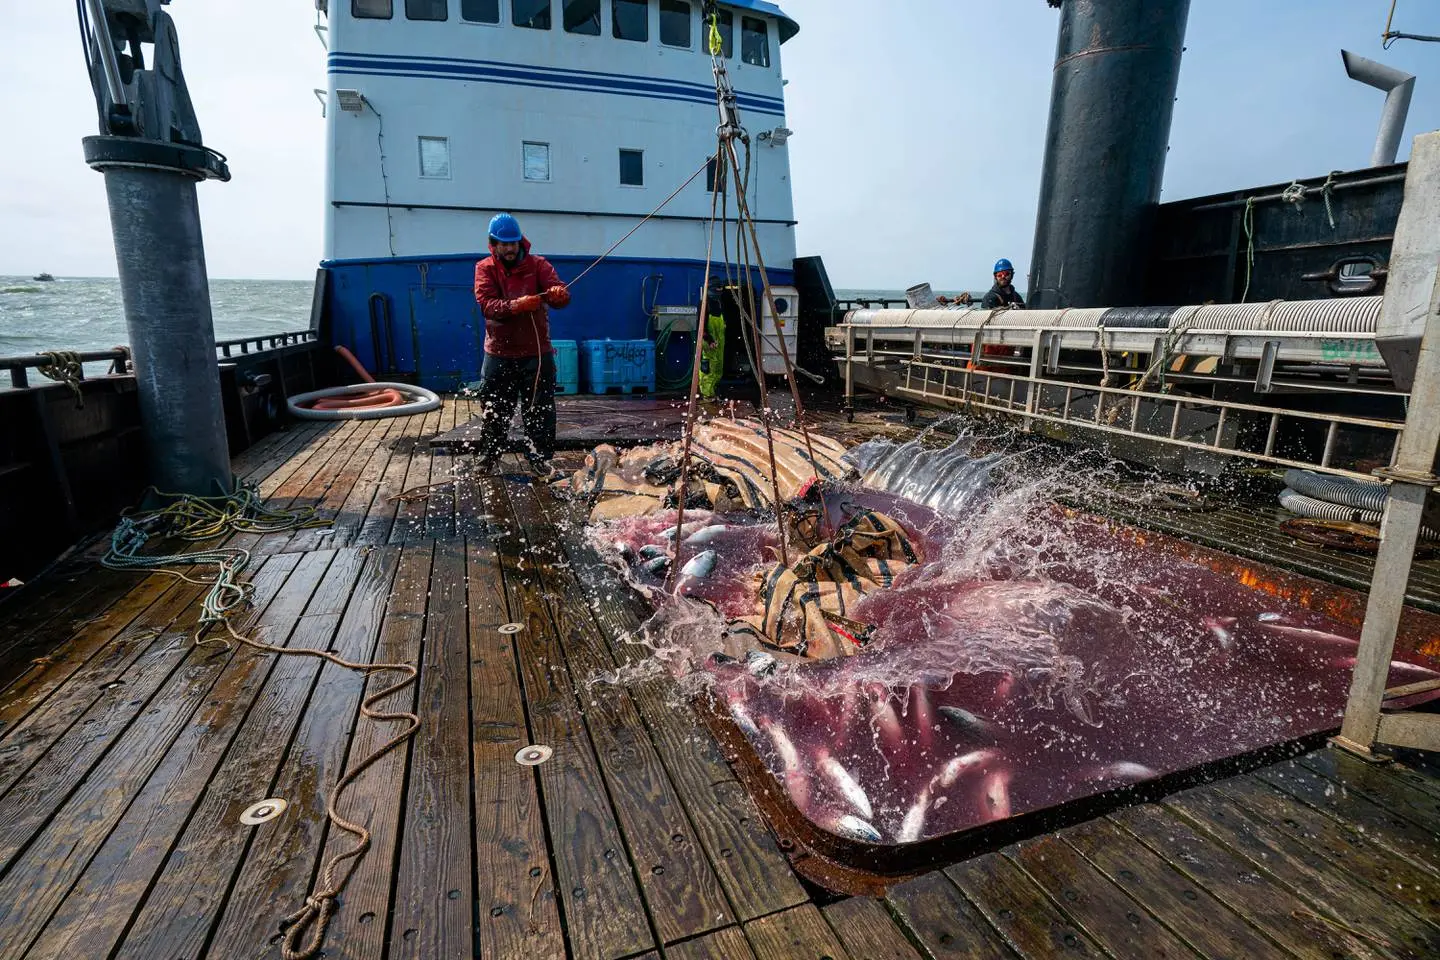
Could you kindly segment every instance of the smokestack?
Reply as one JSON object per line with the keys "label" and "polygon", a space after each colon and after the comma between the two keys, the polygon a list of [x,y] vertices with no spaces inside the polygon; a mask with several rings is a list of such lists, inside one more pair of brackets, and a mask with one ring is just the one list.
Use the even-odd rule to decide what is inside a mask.
{"label": "smokestack", "polygon": [[1135,305],[1143,296],[1148,247],[1160,194],[1190,0],[1065,0],[1062,6],[1049,123],[1029,287],[1031,305],[1040,308]]}
{"label": "smokestack", "polygon": [[1350,78],[1385,91],[1387,95],[1383,109],[1379,131],[1370,163],[1371,167],[1393,164],[1396,160],[1416,80],[1415,76],[1342,49],[1342,58],[1347,74]]}

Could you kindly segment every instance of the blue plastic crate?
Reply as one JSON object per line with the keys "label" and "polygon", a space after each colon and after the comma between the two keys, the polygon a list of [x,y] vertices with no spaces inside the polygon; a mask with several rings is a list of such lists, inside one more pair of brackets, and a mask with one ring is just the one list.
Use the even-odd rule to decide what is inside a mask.
{"label": "blue plastic crate", "polygon": [[572,340],[554,340],[552,344],[555,354],[556,382],[556,394],[571,395],[579,393],[579,344]]}
{"label": "blue plastic crate", "polygon": [[639,391],[655,393],[656,384],[655,344],[648,340],[587,340],[580,343],[579,355],[581,380],[587,393],[602,394],[616,392],[628,394]]}

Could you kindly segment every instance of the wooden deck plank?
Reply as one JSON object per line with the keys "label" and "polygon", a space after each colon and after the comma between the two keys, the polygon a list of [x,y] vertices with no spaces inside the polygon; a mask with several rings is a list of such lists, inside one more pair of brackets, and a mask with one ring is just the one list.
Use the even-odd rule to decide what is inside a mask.
{"label": "wooden deck plank", "polygon": [[933,960],[968,960],[972,958],[992,958],[996,960],[1013,960],[1016,954],[980,912],[943,872],[937,871],[892,887],[885,898],[907,928],[911,938],[922,946]]}
{"label": "wooden deck plank", "polygon": [[232,459],[231,466],[235,475],[251,482],[260,482],[277,468],[293,459],[298,451],[328,426],[319,422],[295,421],[274,432]]}
{"label": "wooden deck plank", "polygon": [[499,630],[509,619],[498,557],[487,535],[467,540],[468,615],[471,665],[471,710],[475,805],[475,853],[480,956],[493,960],[562,960],[566,952],[556,898],[556,878],[552,874],[539,796],[538,773],[515,762],[515,754],[530,742],[513,639]]}
{"label": "wooden deck plank", "polygon": [[280,552],[306,552],[328,546],[337,549],[345,545],[335,542],[334,536],[345,505],[371,458],[395,422],[390,419],[368,421],[368,428],[359,432],[349,452],[349,456],[327,486],[316,507],[318,515],[329,521],[326,527],[312,527],[294,531]]}
{"label": "wooden deck plank", "polygon": [[472,838],[468,643],[465,604],[465,557],[463,544],[451,541],[436,544],[419,679],[418,713],[423,719],[413,741],[398,872],[392,903],[393,916],[388,957],[392,960],[469,960],[473,953],[475,900],[472,867]]}
{"label": "wooden deck plank", "polygon": [[[1390,811],[1409,820],[1436,835],[1440,835],[1440,798],[1420,787],[1407,783],[1400,772],[1388,766],[1374,765],[1336,749],[1328,748],[1299,758],[1300,764],[1347,790],[1361,794]],[[1428,778],[1413,773],[1414,780],[1428,785]]]}
{"label": "wooden deck plank", "polygon": [[[431,451],[431,484],[447,483],[443,486],[432,487],[431,494],[426,503],[426,536],[437,539],[455,536],[457,489],[461,485],[455,472],[461,465],[460,458]],[[458,401],[453,398],[447,398],[437,430],[442,433],[454,428],[458,409]]]}
{"label": "wooden deck plank", "polygon": [[377,438],[351,489],[336,512],[329,539],[331,546],[338,548],[351,545],[356,539],[375,500],[381,480],[393,455],[390,443],[404,432],[404,418],[393,418],[385,421],[385,432]]}
{"label": "wooden deck plank", "polygon": [[920,960],[921,955],[895,923],[880,900],[861,897],[852,897],[824,907],[822,913],[854,960]]}
{"label": "wooden deck plank", "polygon": [[[62,863],[67,877],[51,876],[45,886],[63,899],[27,955],[32,958],[106,957],[121,934],[221,760],[270,666],[259,658],[234,655],[224,667],[204,704],[200,706],[108,835],[104,834],[95,804],[87,805],[68,821],[58,818],[53,825],[66,827],[72,835],[58,834],[52,843],[64,853],[43,861],[53,869]],[[278,599],[299,558],[273,558],[255,574],[257,635],[290,630],[294,610]],[[147,725],[128,734],[149,740],[151,728]]]}
{"label": "wooden deck plank", "polygon": [[1021,844],[1010,853],[1035,883],[1093,940],[1112,956],[1128,958],[1193,958],[1199,955],[1177,938],[1058,836],[1048,836]]}
{"label": "wooden deck plank", "polygon": [[1367,883],[1376,891],[1408,907],[1416,914],[1440,927],[1440,877],[1372,842],[1367,833],[1337,821],[1295,800],[1257,779],[1246,776],[1223,781],[1213,786],[1241,809],[1326,857],[1334,870]]}
{"label": "wooden deck plank", "polygon": [[[677,707],[678,694],[674,682],[663,678],[632,684],[631,693],[715,871],[739,918],[746,921],[805,903],[809,898],[774,841],[752,799],[727,765],[719,747],[689,707]],[[584,597],[618,664],[635,665],[648,655],[620,639],[633,634],[647,616],[627,584],[573,532],[579,528],[563,505],[553,500],[547,491],[538,491]]]}
{"label": "wooden deck plank", "polygon": [[1154,805],[1148,804],[1120,811],[1109,818],[1120,825],[1233,910],[1244,915],[1296,956],[1319,959],[1337,956],[1372,958],[1384,955],[1359,938],[1320,923],[1301,919],[1311,913],[1312,906],[1289,890],[1267,880],[1242,859],[1220,845],[1206,839],[1188,825]]}
{"label": "wooden deck plank", "polygon": [[[263,655],[275,663],[188,824],[176,841],[160,874],[156,877],[114,957],[136,960],[158,956],[199,957],[223,906],[227,891],[254,831],[238,826],[237,815],[253,802],[269,797],[282,759],[320,668],[315,658]],[[332,614],[312,617],[300,616],[277,628],[274,640],[290,646],[320,648],[330,643],[340,618]],[[325,574],[334,553],[323,552],[306,555],[286,585],[301,589],[310,581],[306,599]]]}
{"label": "wooden deck plank", "polygon": [[1371,839],[1426,870],[1440,875],[1440,845],[1435,844],[1435,834],[1417,825],[1407,818],[1395,814],[1357,793],[1337,788],[1334,783],[1292,760],[1256,771],[1254,776],[1341,822],[1361,827]]}
{"label": "wooden deck plank", "polygon": [[[395,877],[405,781],[412,743],[402,744],[371,766],[343,796],[337,810],[350,821],[365,824],[371,833],[371,848],[358,863],[342,895],[341,906],[332,921],[325,948],[326,957],[348,960],[373,960],[383,955],[387,936],[387,921]],[[430,585],[433,553],[430,543],[403,547],[375,653],[376,661],[419,664]],[[376,723],[362,723],[353,735],[346,763],[346,773],[400,730],[400,722]],[[418,689],[412,684],[375,705],[384,712],[414,711]],[[339,853],[353,849],[353,837],[329,832],[320,864]],[[369,697],[395,684],[401,677],[394,672],[371,676],[364,694]]]}
{"label": "wooden deck plank", "polygon": [[1255,957],[1290,956],[1286,951],[1213,896],[1203,886],[1182,873],[1127,832],[1105,818],[1065,830],[1061,836],[1112,882],[1141,904],[1153,916],[1204,957]]}
{"label": "wooden deck plank", "polygon": [[[302,906],[316,871],[328,821],[325,808],[345,765],[351,730],[371,722],[358,716],[365,679],[364,673],[325,663],[271,794],[290,802],[283,818],[255,831],[212,938],[211,954],[219,956],[259,956],[278,929],[277,921],[283,915]],[[399,548],[380,548],[365,556],[353,548],[339,553],[326,576],[326,584],[346,579],[359,585],[345,608],[332,650],[342,659],[360,663],[371,661],[398,561]],[[312,603],[306,617],[333,617],[341,612]],[[361,558],[365,565],[350,576],[351,558]]]}
{"label": "wooden deck plank", "polygon": [[265,477],[257,479],[258,492],[262,498],[269,499],[280,497],[287,502],[295,493],[281,494],[281,489],[289,485],[288,489],[295,490],[311,475],[305,472],[307,468],[312,473],[334,447],[338,435],[347,424],[326,423],[319,430],[307,437],[304,443]]}
{"label": "wooden deck plank", "polygon": [[[192,600],[200,595],[198,588],[192,590],[173,577],[156,575],[140,581],[115,605],[77,630],[67,629],[69,639],[52,654],[29,664],[29,669],[0,694],[0,748],[6,749],[23,738],[34,740],[39,733],[25,734],[41,721],[34,715],[63,689],[73,705],[86,702],[85,693],[94,694],[95,685],[81,685],[66,691],[65,682],[88,668],[91,675],[106,677],[100,684],[114,678],[105,675],[124,668],[126,653],[137,654],[144,632],[169,625],[189,601],[179,599],[181,594]],[[166,595],[180,605],[169,618],[157,613],[133,629],[129,629]],[[0,791],[7,771],[21,761],[14,753],[0,752]],[[112,574],[120,580],[134,580],[122,574]],[[80,708],[72,705],[70,717]]]}
{"label": "wooden deck plank", "polygon": [[745,924],[744,931],[757,960],[851,960],[851,956],[840,943],[817,908],[809,903]]}
{"label": "wooden deck plank", "polygon": [[1103,951],[1068,917],[1053,906],[1029,876],[1012,861],[999,854],[992,854],[946,868],[945,873],[1003,936],[1025,956],[1103,957]]}
{"label": "wooden deck plank", "polygon": [[[429,484],[434,458],[423,438],[435,434],[442,411],[436,410],[424,415],[420,436],[412,449],[402,488],[404,492],[424,493]],[[412,541],[424,538],[427,500],[402,501],[398,504],[394,524],[390,533],[390,542],[395,543]]]}
{"label": "wooden deck plank", "polygon": [[1324,857],[1266,824],[1250,819],[1224,795],[1210,788],[1199,788],[1166,799],[1165,806],[1243,858],[1256,869],[1311,903],[1314,914],[1327,917],[1330,925],[1337,925],[1389,944],[1383,949],[1393,956],[1407,948],[1418,951],[1419,956],[1440,956],[1440,930],[1413,916],[1399,904],[1370,890],[1331,866]]}
{"label": "wooden deck plank", "polygon": [[419,438],[426,419],[422,414],[403,418],[399,431],[388,433],[384,445],[391,449],[391,456],[381,477],[366,516],[353,540],[356,544],[377,544],[390,542],[399,505],[397,498],[406,490],[405,483],[414,449],[420,442]]}
{"label": "wooden deck plank", "polygon": [[[288,482],[277,490],[268,503],[272,508],[283,505],[286,509],[318,511],[324,501],[325,495],[353,456],[355,448],[363,443],[374,424],[369,421],[349,421],[336,432],[328,451],[315,459],[316,463],[312,472],[309,465]],[[285,530],[262,535],[247,547],[255,556],[283,552],[298,533],[305,533],[310,531]],[[291,487],[290,483],[303,476],[307,478],[297,487]],[[287,504],[285,498],[287,494],[291,494]]]}
{"label": "wooden deck plank", "polygon": [[562,898],[562,909],[572,955],[581,960],[614,960],[655,947],[636,881],[592,747],[579,714],[576,687],[559,648],[542,595],[543,590],[506,500],[505,480],[482,477],[480,484],[503,574],[509,617],[523,627],[515,636],[532,736],[554,750],[553,758],[539,767],[542,796]]}
{"label": "wooden deck plank", "polygon": [[665,947],[665,960],[754,960],[754,954],[740,927],[734,926],[709,933],[699,938]]}
{"label": "wooden deck plank", "polygon": [[552,621],[571,677],[587,681],[581,716],[588,731],[657,932],[665,944],[733,924],[733,915],[702,847],[625,686],[587,682],[614,671],[615,661],[582,599],[582,589],[566,565],[558,531],[536,501],[532,485],[510,485],[510,503],[551,606]]}

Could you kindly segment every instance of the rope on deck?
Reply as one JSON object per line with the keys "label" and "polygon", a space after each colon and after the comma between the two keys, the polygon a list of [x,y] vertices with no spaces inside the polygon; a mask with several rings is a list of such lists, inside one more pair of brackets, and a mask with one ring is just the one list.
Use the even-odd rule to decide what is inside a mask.
{"label": "rope on deck", "polygon": [[[405,721],[406,726],[357,764],[334,785],[325,810],[332,826],[357,838],[354,848],[331,857],[303,906],[281,921],[283,960],[309,960],[320,953],[329,924],[338,908],[338,897],[371,844],[370,831],[340,815],[336,805],[346,789],[381,758],[414,735],[421,723],[418,715],[411,711],[384,712],[375,705],[417,681],[419,668],[410,663],[367,663],[348,661],[329,651],[275,646],[236,631],[230,617],[251,604],[253,584],[239,579],[251,560],[249,551],[239,548],[210,548],[185,553],[149,554],[142,552],[153,536],[168,536],[190,541],[214,539],[231,532],[272,533],[329,525],[313,508],[286,510],[267,507],[254,487],[240,485],[227,496],[211,498],[159,494],[152,487],[150,493],[172,501],[163,508],[122,517],[101,562],[107,569],[170,574],[190,583],[210,585],[192,641],[198,646],[213,642],[203,637],[213,626],[223,628],[227,647],[233,642],[261,652],[314,658],[367,675],[386,672],[402,673],[400,680],[363,699],[360,709],[363,716],[374,721]],[[214,580],[196,579],[166,567],[215,567]]]}

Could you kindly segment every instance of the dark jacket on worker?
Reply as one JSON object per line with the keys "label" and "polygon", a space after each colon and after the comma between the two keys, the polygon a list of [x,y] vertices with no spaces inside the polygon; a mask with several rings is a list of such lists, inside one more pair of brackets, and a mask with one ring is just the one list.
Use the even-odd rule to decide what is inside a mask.
{"label": "dark jacket on worker", "polygon": [[1000,307],[1025,308],[1025,301],[1011,283],[1003,287],[996,283],[987,293],[982,302],[982,309],[994,309]]}
{"label": "dark jacket on worker", "polygon": [[[548,311],[544,305],[534,311],[517,312],[512,309],[512,301],[535,294],[545,295],[548,305],[561,309],[569,305],[570,297],[553,266],[543,257],[531,254],[530,242],[522,237],[520,256],[514,267],[507,268],[495,254],[495,243],[491,242],[491,255],[476,263],[474,293],[483,313],[486,325],[484,350],[486,354],[503,358],[529,358],[549,355],[552,351],[549,333]],[[561,286],[561,291],[551,298],[546,291]]]}

